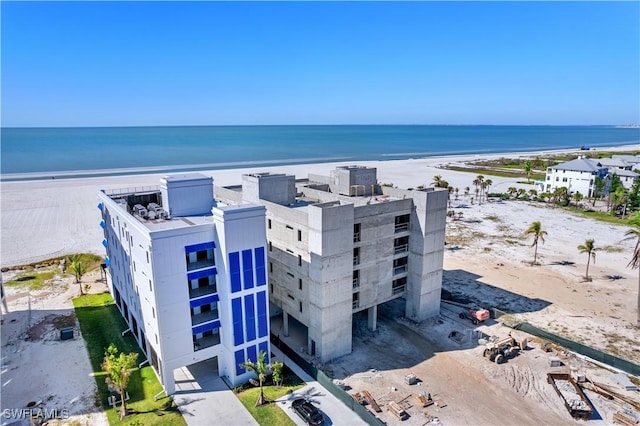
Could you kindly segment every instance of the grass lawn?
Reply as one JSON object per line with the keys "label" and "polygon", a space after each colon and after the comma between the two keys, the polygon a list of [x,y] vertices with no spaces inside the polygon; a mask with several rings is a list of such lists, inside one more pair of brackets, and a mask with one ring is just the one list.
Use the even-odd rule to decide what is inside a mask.
{"label": "grass lawn", "polygon": [[50,280],[60,273],[59,270],[55,269],[42,271],[37,271],[32,269],[23,272],[18,275],[12,280],[7,281],[4,283],[7,287],[24,288],[31,291],[35,291],[43,289],[46,281]]}
{"label": "grass lawn", "polygon": [[76,315],[79,321],[83,337],[86,342],[98,389],[96,404],[104,406],[110,425],[187,425],[170,397],[164,397],[157,401],[152,400],[154,396],[163,389],[151,366],[147,365],[141,369],[137,369],[132,373],[127,391],[130,397],[127,408],[134,413],[129,415],[121,422],[118,414],[108,404],[107,398],[110,394],[105,381],[106,375],[101,368],[105,350],[113,342],[122,353],[139,352],[137,363],[142,363],[146,358],[129,332],[123,338],[120,333],[128,327],[109,293],[102,293],[82,296],[73,299]]}
{"label": "grass lawn", "polygon": [[[272,402],[259,407],[254,407],[259,395],[259,387],[249,387],[235,394],[238,398],[260,425],[294,426],[295,424],[282,409],[277,406],[277,403]],[[283,386],[279,388],[272,386],[263,385],[263,390],[266,398],[271,401],[284,396],[297,390],[303,387],[306,384],[285,366],[285,378]]]}

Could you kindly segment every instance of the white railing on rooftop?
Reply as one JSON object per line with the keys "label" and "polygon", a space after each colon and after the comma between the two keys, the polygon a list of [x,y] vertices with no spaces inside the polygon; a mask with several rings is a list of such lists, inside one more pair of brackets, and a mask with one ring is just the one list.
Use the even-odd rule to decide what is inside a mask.
{"label": "white railing on rooftop", "polygon": [[157,185],[152,186],[147,186],[127,188],[112,189],[108,190],[104,190],[104,193],[109,196],[117,195],[132,194],[144,193],[153,192],[158,192],[161,188]]}

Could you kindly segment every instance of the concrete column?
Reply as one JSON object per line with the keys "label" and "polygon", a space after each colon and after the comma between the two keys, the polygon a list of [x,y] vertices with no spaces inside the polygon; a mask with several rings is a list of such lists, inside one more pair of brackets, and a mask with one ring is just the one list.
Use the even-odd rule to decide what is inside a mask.
{"label": "concrete column", "polygon": [[377,327],[377,305],[375,305],[367,309],[368,319],[368,327],[371,331],[375,331]]}
{"label": "concrete column", "polygon": [[287,337],[289,336],[289,316],[287,312],[283,310],[283,324],[284,336]]}

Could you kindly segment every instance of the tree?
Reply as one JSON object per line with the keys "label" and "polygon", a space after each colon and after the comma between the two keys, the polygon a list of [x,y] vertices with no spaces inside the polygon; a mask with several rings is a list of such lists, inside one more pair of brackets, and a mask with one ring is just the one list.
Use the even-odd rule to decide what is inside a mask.
{"label": "tree", "polygon": [[637,318],[636,327],[640,328],[640,212],[636,212],[633,218],[629,220],[629,224],[633,225],[634,227],[626,232],[626,236],[625,240],[636,239],[636,244],[630,261],[627,266],[632,268],[632,270],[637,269],[639,273],[638,280],[637,310]]}
{"label": "tree", "polygon": [[486,179],[488,180],[484,180],[481,185],[482,191],[485,195],[485,200],[486,200],[489,188],[493,183],[491,179]]}
{"label": "tree", "polygon": [[513,197],[517,194],[517,190],[518,191],[516,187],[510,187],[507,189],[507,193],[512,197]]}
{"label": "tree", "polygon": [[602,178],[600,177],[596,177],[594,181],[594,188],[592,200],[592,205],[595,206],[595,203],[596,199],[602,196],[604,189],[606,185],[606,181]]}
{"label": "tree", "polygon": [[101,368],[106,372],[108,376],[106,380],[107,385],[120,395],[121,402],[120,421],[127,415],[126,400],[126,389],[128,385],[132,370],[136,367],[136,361],[139,353],[131,353],[127,354],[118,351],[117,347],[112,342],[105,352],[105,356]]}
{"label": "tree", "polygon": [[268,373],[269,367],[265,362],[266,355],[266,351],[260,351],[257,362],[253,362],[250,358],[247,362],[240,364],[240,367],[246,370],[252,371],[258,377],[260,389],[259,399],[256,402],[255,407],[260,406],[266,403],[263,390],[263,383]]}
{"label": "tree", "polygon": [[433,186],[437,188],[448,188],[449,185],[447,181],[443,179],[441,175],[435,175],[432,182]]}
{"label": "tree", "polygon": [[528,193],[531,198],[535,198],[539,195],[538,194],[537,190],[533,189],[530,189],[528,192]]}
{"label": "tree", "polygon": [[272,373],[272,377],[274,384],[278,387],[282,386],[283,378],[282,369],[283,371],[284,364],[283,362],[277,361],[273,363],[272,363],[271,367]]}
{"label": "tree", "polygon": [[464,195],[467,196],[469,195],[470,187],[466,186],[464,189]]}
{"label": "tree", "polygon": [[537,259],[538,241],[545,242],[544,237],[548,233],[542,229],[540,221],[534,221],[525,232],[525,235],[533,235],[533,240],[532,247],[535,247],[534,256],[534,260],[532,264],[536,264]]}
{"label": "tree", "polygon": [[484,176],[482,175],[477,175],[476,179],[472,182],[475,188],[476,199],[477,199],[479,204],[481,204],[481,199],[479,196],[480,189],[484,180]]}
{"label": "tree", "polygon": [[579,202],[583,199],[583,195],[578,191],[576,191],[573,195],[573,197],[572,197],[575,203],[576,207],[578,207]]}
{"label": "tree", "polygon": [[82,277],[86,272],[86,267],[84,263],[83,263],[79,254],[68,255],[69,266],[75,277],[76,283],[80,284],[80,294],[83,295],[84,293],[82,287],[81,281]]}
{"label": "tree", "polygon": [[460,188],[456,187],[454,189],[455,196],[455,200],[458,200],[459,194],[459,189]]}
{"label": "tree", "polygon": [[530,177],[532,170],[532,164],[531,160],[525,160],[523,168],[525,173],[527,177],[527,182],[530,182]]}
{"label": "tree", "polygon": [[596,260],[596,249],[594,245],[594,239],[587,239],[584,244],[578,245],[577,247],[580,253],[587,253],[588,259],[585,276],[585,281],[592,281],[588,274],[591,257],[593,260],[594,264]]}

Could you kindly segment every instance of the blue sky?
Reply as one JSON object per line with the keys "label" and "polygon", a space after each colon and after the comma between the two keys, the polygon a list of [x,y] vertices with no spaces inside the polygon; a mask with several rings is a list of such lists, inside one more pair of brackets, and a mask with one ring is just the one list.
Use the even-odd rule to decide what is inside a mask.
{"label": "blue sky", "polygon": [[639,2],[348,2],[1,2],[2,126],[77,126],[243,124],[623,124],[640,122],[640,8]]}

